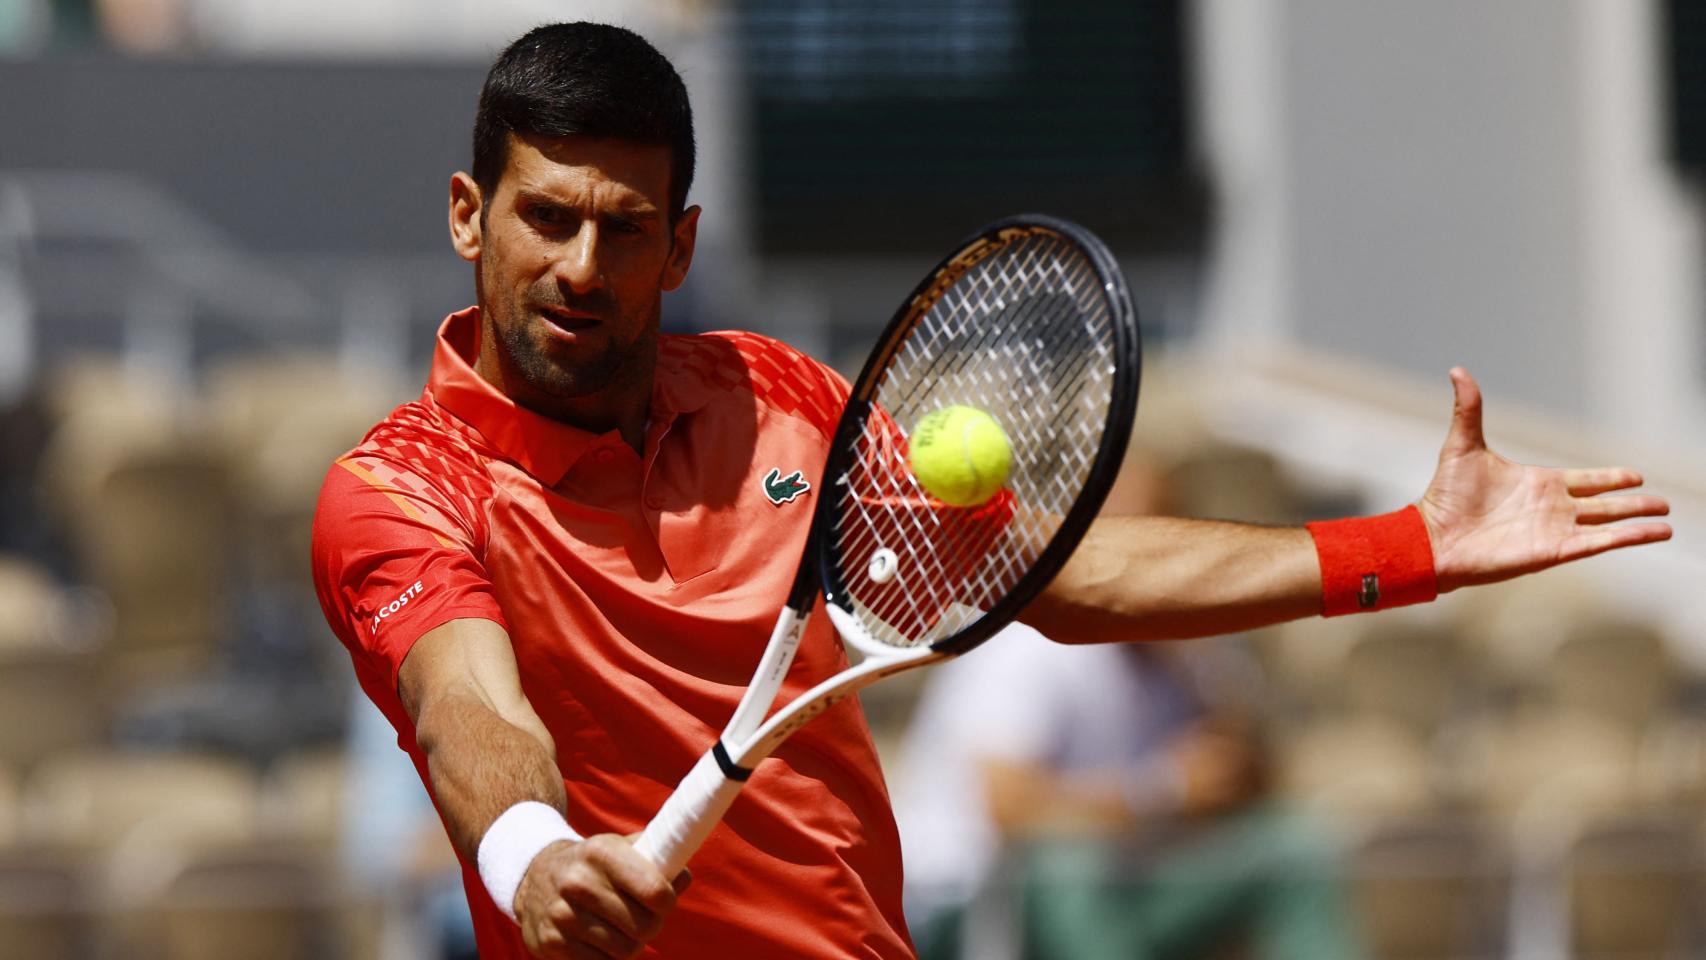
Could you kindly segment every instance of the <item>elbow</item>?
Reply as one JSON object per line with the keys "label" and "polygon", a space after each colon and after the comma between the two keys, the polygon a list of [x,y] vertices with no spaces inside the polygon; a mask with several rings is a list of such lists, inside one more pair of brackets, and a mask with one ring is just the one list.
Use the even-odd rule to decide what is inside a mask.
{"label": "elbow", "polygon": [[1078,590],[1058,580],[1046,589],[1019,614],[1019,620],[1055,642],[1074,645],[1149,639],[1143,618],[1098,601],[1091,591]]}
{"label": "elbow", "polygon": [[513,735],[519,733],[541,748],[554,766],[557,759],[556,744],[548,729],[531,708],[506,710],[501,705],[489,703],[481,696],[468,692],[447,692],[421,701],[415,720],[415,731],[417,743],[430,760],[437,751],[465,741],[471,733],[478,732],[489,745],[505,744],[514,745]]}

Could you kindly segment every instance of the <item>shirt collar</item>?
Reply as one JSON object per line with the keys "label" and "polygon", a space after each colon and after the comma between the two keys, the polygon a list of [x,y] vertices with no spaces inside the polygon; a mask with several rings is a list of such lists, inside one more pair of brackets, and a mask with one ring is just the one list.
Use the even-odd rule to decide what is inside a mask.
{"label": "shirt collar", "polygon": [[[549,486],[556,486],[580,458],[603,437],[619,438],[614,430],[599,436],[522,407],[478,374],[474,367],[481,345],[479,307],[471,307],[448,315],[438,331],[428,390],[435,402],[474,429],[501,454]],[[715,387],[692,360],[691,351],[679,349],[678,343],[692,338],[663,335],[661,339],[649,415],[654,425],[702,408],[711,398]]]}

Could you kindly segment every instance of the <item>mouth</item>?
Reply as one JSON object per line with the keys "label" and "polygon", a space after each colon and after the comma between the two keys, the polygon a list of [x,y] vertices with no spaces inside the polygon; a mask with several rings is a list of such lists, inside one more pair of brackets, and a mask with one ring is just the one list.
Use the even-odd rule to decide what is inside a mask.
{"label": "mouth", "polygon": [[598,317],[588,314],[551,306],[541,306],[535,309],[537,313],[550,326],[560,331],[572,334],[582,332],[597,326],[602,322]]}

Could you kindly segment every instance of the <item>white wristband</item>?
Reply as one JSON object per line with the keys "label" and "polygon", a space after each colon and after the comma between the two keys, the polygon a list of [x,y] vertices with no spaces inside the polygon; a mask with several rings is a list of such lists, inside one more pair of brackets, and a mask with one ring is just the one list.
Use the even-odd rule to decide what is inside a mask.
{"label": "white wristband", "polygon": [[537,801],[523,801],[510,807],[493,822],[481,839],[477,853],[477,865],[483,884],[496,905],[512,920],[516,919],[513,902],[521,881],[535,857],[547,846],[558,841],[583,839],[553,806]]}

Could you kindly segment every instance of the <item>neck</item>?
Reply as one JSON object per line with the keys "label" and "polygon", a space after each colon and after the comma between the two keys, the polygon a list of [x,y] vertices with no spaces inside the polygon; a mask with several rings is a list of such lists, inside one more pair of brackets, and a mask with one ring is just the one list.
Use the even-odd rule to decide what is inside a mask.
{"label": "neck", "polygon": [[596,435],[615,430],[636,453],[642,453],[656,364],[648,363],[628,376],[617,378],[604,388],[584,396],[561,397],[537,389],[516,370],[503,363],[490,325],[482,324],[480,352],[474,363],[475,372],[506,396],[528,410]]}

